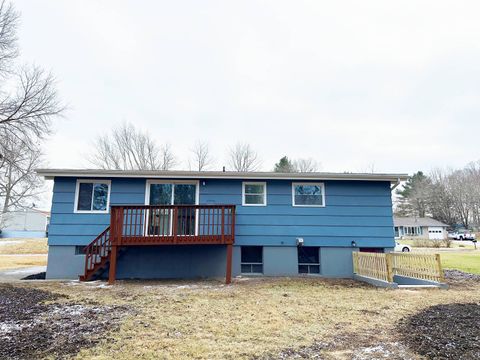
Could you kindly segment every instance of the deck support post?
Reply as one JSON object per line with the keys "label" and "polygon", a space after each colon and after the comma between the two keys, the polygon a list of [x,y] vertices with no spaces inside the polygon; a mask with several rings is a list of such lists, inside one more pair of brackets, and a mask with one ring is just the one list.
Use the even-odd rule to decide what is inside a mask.
{"label": "deck support post", "polygon": [[108,283],[109,285],[113,285],[115,281],[116,277],[117,249],[117,245],[113,245],[111,249],[110,258],[109,274]]}
{"label": "deck support post", "polygon": [[227,248],[226,267],[226,284],[230,284],[231,283],[232,265],[232,257],[233,245],[228,243]]}

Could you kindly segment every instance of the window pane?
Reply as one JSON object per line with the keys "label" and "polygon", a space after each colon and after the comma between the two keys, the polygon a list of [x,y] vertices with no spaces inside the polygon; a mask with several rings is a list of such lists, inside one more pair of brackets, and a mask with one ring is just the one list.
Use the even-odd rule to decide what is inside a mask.
{"label": "window pane", "polygon": [[242,246],[241,249],[241,262],[244,263],[263,263],[262,248],[263,250],[262,246]]}
{"label": "window pane", "polygon": [[309,271],[310,273],[319,274],[320,272],[320,266],[318,265],[309,265]]}
{"label": "window pane", "polygon": [[296,185],[295,188],[295,195],[321,195],[321,187],[318,185]]}
{"label": "window pane", "polygon": [[304,274],[308,273],[308,265],[299,265],[299,273]]}
{"label": "window pane", "polygon": [[261,264],[255,264],[253,265],[252,266],[252,272],[255,273],[263,273],[263,265]]}
{"label": "window pane", "polygon": [[322,188],[320,185],[295,185],[294,191],[295,205],[314,205],[319,206],[323,205]]}
{"label": "window pane", "polygon": [[196,185],[192,184],[175,184],[174,187],[174,204],[177,205],[194,205],[196,202]]}
{"label": "window pane", "polygon": [[319,248],[317,247],[298,247],[298,263],[309,263],[318,264],[319,262]]}
{"label": "window pane", "polygon": [[248,194],[263,194],[264,192],[264,185],[262,184],[245,184],[245,193]]}
{"label": "window pane", "polygon": [[295,195],[295,205],[323,205],[323,201],[322,196],[314,195]]}
{"label": "window pane", "polygon": [[251,265],[247,264],[242,264],[241,267],[241,272],[244,273],[250,273],[252,272],[251,267]]}
{"label": "window pane", "polygon": [[171,205],[172,200],[172,196],[173,184],[150,184],[150,194],[149,205]]}
{"label": "window pane", "polygon": [[90,211],[91,210],[92,200],[92,196],[93,184],[91,183],[80,183],[79,186],[79,192],[78,199],[77,210],[86,210]]}
{"label": "window pane", "polygon": [[245,195],[245,204],[264,204],[264,195]]}
{"label": "window pane", "polygon": [[106,184],[94,184],[93,189],[94,194],[93,195],[93,205],[92,210],[103,211],[107,210],[108,190],[108,185]]}

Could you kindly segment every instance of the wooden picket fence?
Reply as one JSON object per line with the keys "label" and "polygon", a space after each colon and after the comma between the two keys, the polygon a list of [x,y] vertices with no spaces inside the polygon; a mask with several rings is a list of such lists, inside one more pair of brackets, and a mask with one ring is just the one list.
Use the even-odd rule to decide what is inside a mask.
{"label": "wooden picket fence", "polygon": [[440,282],[444,282],[444,274],[442,268],[439,254],[420,254],[398,253],[380,253],[352,252],[354,273],[363,276],[389,282],[393,282],[394,275],[404,276],[419,279]]}

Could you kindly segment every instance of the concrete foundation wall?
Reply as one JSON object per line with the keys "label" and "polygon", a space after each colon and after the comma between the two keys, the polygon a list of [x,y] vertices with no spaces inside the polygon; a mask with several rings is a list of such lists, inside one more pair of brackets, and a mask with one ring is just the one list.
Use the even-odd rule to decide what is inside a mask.
{"label": "concrete foundation wall", "polygon": [[47,271],[46,275],[47,279],[78,279],[78,277],[84,273],[85,261],[85,255],[75,255],[75,246],[49,246]]}
{"label": "concrete foundation wall", "polygon": [[[178,245],[176,246],[146,246],[128,247],[119,254],[117,265],[117,279],[131,279],[140,278],[144,279],[179,278],[211,278],[224,277],[226,269],[226,246],[218,245]],[[49,246],[47,279],[78,279],[79,275],[83,274],[85,255],[75,255],[75,246]],[[298,276],[297,246],[264,246],[263,251],[263,276]],[[352,263],[352,255],[353,248],[344,248],[324,247],[320,250],[320,275],[327,277],[351,278],[353,274]],[[234,246],[232,264],[232,275],[236,276],[241,274],[241,246]],[[107,277],[108,269],[102,276]]]}

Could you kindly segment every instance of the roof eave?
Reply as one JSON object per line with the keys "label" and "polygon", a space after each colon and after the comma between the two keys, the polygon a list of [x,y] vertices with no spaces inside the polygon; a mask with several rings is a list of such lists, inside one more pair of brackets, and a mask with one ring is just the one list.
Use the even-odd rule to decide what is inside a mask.
{"label": "roof eave", "polygon": [[259,179],[298,180],[348,180],[371,181],[388,181],[393,182],[404,181],[408,178],[408,174],[365,174],[343,173],[284,173],[262,172],[204,172],[182,171],[139,171],[101,170],[45,169],[36,169],[38,175],[43,177],[47,180],[51,180],[57,177],[74,177],[83,178],[87,177],[102,178],[117,178],[121,177],[138,178],[166,179],[170,178],[183,179],[250,179],[254,180]]}

